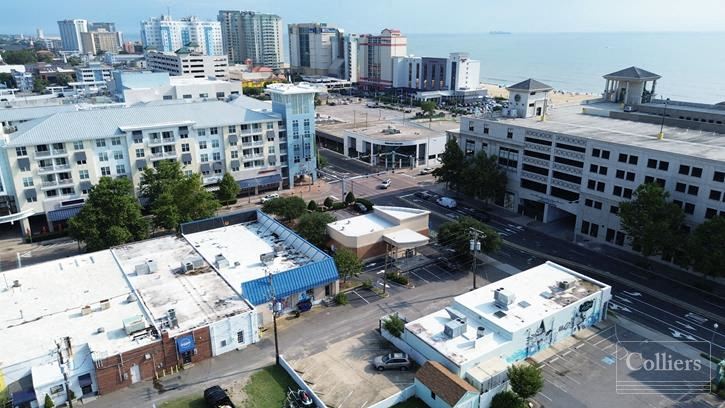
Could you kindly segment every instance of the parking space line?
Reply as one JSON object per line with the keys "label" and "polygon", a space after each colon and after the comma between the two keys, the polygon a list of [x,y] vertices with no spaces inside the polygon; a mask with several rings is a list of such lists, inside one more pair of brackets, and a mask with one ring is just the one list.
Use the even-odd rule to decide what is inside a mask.
{"label": "parking space line", "polygon": [[609,338],[615,337],[615,334],[613,334],[605,338],[603,338],[599,341],[596,343],[595,343],[591,345],[597,346],[601,343],[605,341],[611,339]]}
{"label": "parking space line", "polygon": [[542,396],[551,402],[552,401],[553,401],[552,399],[542,392],[538,392],[540,393],[538,394]]}
{"label": "parking space line", "polygon": [[368,301],[354,290],[352,291],[350,291],[359,297],[361,299],[367,304],[370,304],[370,302]]}
{"label": "parking space line", "polygon": [[563,391],[563,392],[568,394],[568,392],[563,386],[559,386],[559,385],[551,381],[552,380],[545,379],[546,382],[548,382],[557,388],[558,388]]}

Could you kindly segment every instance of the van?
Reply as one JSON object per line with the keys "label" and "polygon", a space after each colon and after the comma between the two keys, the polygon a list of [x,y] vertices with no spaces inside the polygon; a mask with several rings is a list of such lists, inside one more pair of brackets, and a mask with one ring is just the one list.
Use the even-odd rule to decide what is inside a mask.
{"label": "van", "polygon": [[441,197],[435,202],[439,205],[446,208],[452,209],[457,207],[457,203],[454,199],[447,197]]}

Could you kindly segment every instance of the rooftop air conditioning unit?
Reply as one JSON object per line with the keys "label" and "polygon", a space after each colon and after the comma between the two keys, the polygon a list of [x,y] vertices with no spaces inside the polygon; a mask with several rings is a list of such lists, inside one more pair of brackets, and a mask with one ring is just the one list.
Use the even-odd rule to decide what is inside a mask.
{"label": "rooftop air conditioning unit", "polygon": [[273,262],[276,256],[274,252],[269,252],[271,253],[265,253],[260,255],[260,262],[261,262],[266,265],[267,264],[269,264]]}
{"label": "rooftop air conditioning unit", "polygon": [[134,333],[145,329],[146,325],[141,315],[137,315],[124,319],[123,322],[124,329],[127,335],[130,335]]}
{"label": "rooftop air conditioning unit", "polygon": [[566,290],[570,288],[571,286],[571,282],[564,280],[558,282],[558,288],[562,290]]}
{"label": "rooftop air conditioning unit", "polygon": [[455,319],[448,322],[444,327],[444,334],[450,338],[454,338],[460,336],[464,333],[466,328],[466,324],[463,320],[459,319]]}
{"label": "rooftop air conditioning unit", "polygon": [[178,326],[178,321],[175,309],[172,308],[167,311],[167,315],[169,322],[170,327],[173,328]]}
{"label": "rooftop air conditioning unit", "polygon": [[509,306],[515,302],[516,297],[514,293],[503,288],[499,288],[494,291],[494,297],[495,305],[504,309],[508,309]]}
{"label": "rooftop air conditioning unit", "polygon": [[90,305],[86,305],[81,309],[81,313],[83,316],[88,315],[92,313],[92,309]]}
{"label": "rooftop air conditioning unit", "polygon": [[223,254],[217,254],[215,257],[215,264],[218,269],[220,269],[229,267],[229,261],[225,258]]}
{"label": "rooftop air conditioning unit", "polygon": [[100,301],[100,306],[101,310],[106,310],[110,308],[111,306],[110,301],[107,299]]}

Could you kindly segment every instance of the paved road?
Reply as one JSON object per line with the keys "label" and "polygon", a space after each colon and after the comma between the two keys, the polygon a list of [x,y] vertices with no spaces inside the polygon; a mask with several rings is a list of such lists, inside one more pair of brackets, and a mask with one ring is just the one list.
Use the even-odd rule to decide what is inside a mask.
{"label": "paved road", "polygon": [[[725,350],[725,304],[719,297],[685,286],[676,284],[668,280],[660,279],[651,272],[635,268],[631,265],[566,241],[554,238],[508,220],[492,216],[488,223],[511,245],[504,245],[500,251],[490,256],[496,260],[511,264],[521,270],[538,264],[549,258],[560,258],[554,260],[583,272],[612,286],[614,299],[611,306],[612,310],[679,340],[704,340],[713,342],[713,352],[719,354]],[[413,194],[415,190],[409,190],[376,198],[375,202],[387,205],[413,205],[430,210],[432,214],[430,219],[431,229],[437,229],[441,223],[471,212],[468,207],[461,205],[454,211],[439,206],[432,201],[418,199]],[[707,317],[694,308],[709,312]],[[621,281],[617,277],[625,278],[633,284]],[[682,304],[673,304],[673,297]],[[703,344],[702,350],[709,352]],[[607,274],[599,273],[604,270]]]}

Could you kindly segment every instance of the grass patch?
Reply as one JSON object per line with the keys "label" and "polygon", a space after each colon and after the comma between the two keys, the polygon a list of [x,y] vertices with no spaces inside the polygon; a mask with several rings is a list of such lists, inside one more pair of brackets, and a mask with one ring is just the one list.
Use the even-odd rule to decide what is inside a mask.
{"label": "grass patch", "polygon": [[395,405],[391,408],[427,408],[427,405],[421,400],[416,397],[411,397],[411,398],[401,403]]}
{"label": "grass patch", "polygon": [[165,408],[206,408],[205,402],[202,396],[188,396],[165,402],[160,405],[160,407]]}
{"label": "grass patch", "polygon": [[251,376],[244,389],[246,396],[245,407],[252,408],[282,407],[286,398],[286,394],[289,386],[296,391],[298,387],[284,369],[278,366],[268,366]]}

